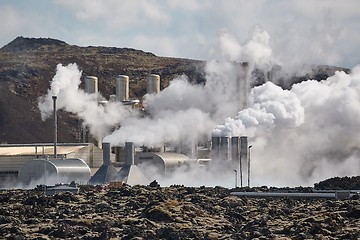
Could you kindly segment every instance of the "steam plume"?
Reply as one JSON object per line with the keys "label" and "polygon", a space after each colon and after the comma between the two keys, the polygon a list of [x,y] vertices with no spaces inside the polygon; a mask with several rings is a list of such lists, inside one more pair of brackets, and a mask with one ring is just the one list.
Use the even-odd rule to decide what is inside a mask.
{"label": "steam plume", "polygon": [[45,96],[39,98],[38,106],[40,110],[42,119],[45,120],[50,116],[53,110],[52,105],[52,96],[58,96],[57,105],[59,109],[75,114],[84,121],[84,125],[89,126],[90,132],[96,138],[100,139],[109,133],[110,128],[119,124],[124,119],[135,114],[131,109],[124,107],[120,102],[109,102],[104,105],[100,105],[98,101],[104,98],[98,93],[88,94],[79,88],[81,81],[81,76],[82,72],[78,69],[76,63],[65,66],[58,64],[57,66],[57,70],[56,74],[52,80],[50,88]]}

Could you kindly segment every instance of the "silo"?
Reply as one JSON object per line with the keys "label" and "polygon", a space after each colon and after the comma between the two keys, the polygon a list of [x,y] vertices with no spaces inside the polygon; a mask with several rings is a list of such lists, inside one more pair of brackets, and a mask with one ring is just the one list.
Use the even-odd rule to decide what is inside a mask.
{"label": "silo", "polygon": [[85,79],[85,92],[90,94],[93,93],[97,93],[98,91],[98,78],[94,76],[86,76]]}
{"label": "silo", "polygon": [[215,161],[220,159],[220,137],[214,136],[212,136],[211,143],[212,141],[211,150],[211,158],[214,162]]}
{"label": "silo", "polygon": [[155,74],[149,74],[147,78],[147,93],[150,94],[156,94],[160,92],[160,76]]}
{"label": "silo", "polygon": [[116,78],[116,97],[117,101],[125,101],[129,99],[129,77],[125,75],[118,75]]}
{"label": "silo", "polygon": [[227,161],[231,159],[231,150],[230,137],[221,137],[220,140],[220,159],[224,161]]}

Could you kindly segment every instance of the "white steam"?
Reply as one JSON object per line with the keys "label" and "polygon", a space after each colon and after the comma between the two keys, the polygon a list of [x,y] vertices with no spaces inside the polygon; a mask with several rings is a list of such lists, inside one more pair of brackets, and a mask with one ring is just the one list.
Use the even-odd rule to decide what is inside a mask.
{"label": "white steam", "polygon": [[[244,90],[237,87],[237,80],[247,77],[250,83],[252,79],[250,73],[254,66],[261,67],[266,70],[275,62],[270,45],[270,36],[259,25],[252,30],[248,41],[242,44],[232,34],[225,30],[220,33],[218,49],[225,60],[219,61],[209,61],[206,66],[206,82],[203,86],[190,84],[186,76],[182,76],[171,81],[170,86],[158,94],[145,96],[144,102],[149,112],[149,116],[141,117],[132,114],[119,103],[110,103],[104,106],[98,104],[99,95],[95,94],[87,94],[78,89],[81,73],[74,63],[66,67],[59,65],[48,94],[39,100],[39,107],[45,119],[52,111],[52,96],[57,94],[59,108],[76,114],[88,125],[95,136],[102,136],[113,127],[118,128],[103,139],[113,145],[122,145],[127,141],[131,141],[138,145],[158,146],[166,142],[176,143],[185,141],[190,144],[195,140],[210,140],[210,134],[221,136],[239,136],[248,135],[251,146],[252,185],[286,186],[309,185],[329,177],[360,174],[360,138],[358,132],[360,132],[360,66],[355,67],[350,74],[338,72],[333,76],[321,82],[310,80],[295,85],[289,90],[284,90],[272,83],[268,82],[251,90],[248,107],[243,109],[241,94]],[[220,171],[216,169],[198,168],[186,169],[182,168],[159,184],[218,185],[231,186],[234,181],[233,171]],[[249,68],[247,73],[238,61],[249,60]],[[209,179],[217,179],[213,184]]]}
{"label": "white steam", "polygon": [[227,29],[223,29],[219,34],[218,42],[219,50],[226,61],[238,61],[242,59],[248,61],[249,63],[264,67],[274,61],[272,54],[272,50],[270,46],[270,36],[260,25],[256,25],[251,29],[249,39],[243,44],[241,44],[234,34]]}
{"label": "white steam", "polygon": [[82,73],[78,68],[76,64],[71,64],[64,66],[58,63],[56,74],[52,80],[50,88],[45,96],[39,98],[38,106],[41,112],[41,116],[43,120],[47,119],[53,112],[53,103],[52,96],[57,96],[57,108],[77,115],[81,119],[84,121],[84,125],[89,127],[91,135],[101,140],[106,134],[108,134],[111,128],[118,125],[124,119],[135,114],[130,108],[124,107],[120,102],[109,102],[103,105],[98,102],[103,99],[99,93],[88,94],[79,88]]}
{"label": "white steam", "polygon": [[252,169],[254,181],[258,184],[266,184],[271,183],[275,185],[310,185],[315,182],[329,177],[358,175],[360,171],[360,140],[359,136],[360,126],[360,66],[356,66],[349,75],[343,72],[336,72],[334,76],[320,82],[310,80],[294,85],[290,91],[282,89],[269,82],[253,89],[251,94],[252,104],[250,108],[240,111],[235,118],[226,118],[224,124],[216,127],[213,132],[214,135],[234,136],[243,135],[249,136],[252,146]]}

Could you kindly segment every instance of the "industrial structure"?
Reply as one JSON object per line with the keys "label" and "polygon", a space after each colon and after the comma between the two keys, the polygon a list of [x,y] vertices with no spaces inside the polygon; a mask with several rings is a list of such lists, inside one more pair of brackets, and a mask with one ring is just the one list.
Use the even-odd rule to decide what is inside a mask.
{"label": "industrial structure", "polygon": [[81,159],[78,158],[74,159],[71,158],[67,159],[39,159],[27,161],[21,168],[18,175],[19,177],[19,181],[23,184],[28,185],[32,183],[42,183],[46,185],[53,185],[59,183],[70,183],[71,181],[75,181],[79,183],[87,183],[89,180],[91,175],[91,171],[88,165]]}
{"label": "industrial structure", "polygon": [[166,174],[179,167],[189,163],[192,160],[187,156],[185,155],[180,153],[170,152],[139,152],[135,157],[135,163],[136,165],[140,165],[156,167],[159,171],[164,173]]}
{"label": "industrial structure", "polygon": [[[243,173],[247,172],[248,160],[248,140],[246,136],[212,136],[211,145],[199,145],[197,140],[193,139],[190,144],[179,141],[176,146],[169,147],[165,144],[157,149],[149,149],[145,146],[140,146],[136,149],[133,142],[126,142],[124,146],[115,146],[111,148],[109,143],[102,143],[102,138],[98,136],[90,136],[87,126],[81,126],[82,143],[76,144],[57,144],[56,133],[57,127],[55,123],[55,135],[54,144],[0,145],[0,176],[15,177],[25,184],[38,180],[55,179],[55,181],[61,181],[65,179],[75,181],[88,182],[92,184],[106,184],[116,180],[131,185],[146,184],[155,179],[149,179],[143,171],[147,166],[156,167],[162,174],[171,174],[174,169],[186,165],[197,164],[205,166],[213,162],[221,164],[225,163],[239,171],[242,186]],[[235,80],[238,106],[240,110],[247,106],[248,90],[248,63],[236,63],[240,68],[239,74]],[[118,75],[115,79],[116,92],[110,100],[114,100],[133,107],[140,102],[136,99],[129,99],[129,77],[125,75]],[[160,90],[160,75],[150,73],[147,77],[147,94],[158,94]],[[94,76],[86,76],[84,80],[86,93],[95,95],[98,91],[98,78]],[[54,112],[56,112],[55,101],[57,96],[54,96]],[[103,101],[98,103],[107,105],[108,101]]]}
{"label": "industrial structure", "polygon": [[100,184],[107,183],[113,180],[116,174],[117,174],[117,170],[111,162],[110,157],[110,144],[108,143],[104,143],[102,144],[103,158],[103,163],[93,176],[91,177],[90,182],[92,184]]}
{"label": "industrial structure", "polygon": [[160,76],[155,74],[149,74],[147,78],[147,93],[150,94],[158,94],[160,91]]}
{"label": "industrial structure", "polygon": [[243,179],[247,174],[248,184],[250,184],[250,166],[249,168],[250,163],[249,150],[251,147],[248,143],[248,136],[238,136],[228,137],[212,136],[212,140],[211,155],[212,160],[218,163],[226,163],[234,169],[239,176],[240,182],[240,186],[243,186]]}
{"label": "industrial structure", "polygon": [[[7,182],[17,182],[20,169],[28,162],[33,160],[50,159],[54,159],[54,146],[52,143],[44,144],[0,144],[0,187],[2,186]],[[80,158],[91,168],[97,168],[101,166],[102,162],[102,150],[93,144],[91,143],[61,143],[57,145],[57,154],[60,159],[75,159]]]}

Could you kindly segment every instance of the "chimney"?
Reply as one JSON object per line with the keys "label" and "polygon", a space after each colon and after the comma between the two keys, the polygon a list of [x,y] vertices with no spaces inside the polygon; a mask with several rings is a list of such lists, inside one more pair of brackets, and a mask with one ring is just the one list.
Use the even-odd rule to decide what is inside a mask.
{"label": "chimney", "polygon": [[103,165],[108,166],[110,165],[110,151],[111,151],[110,147],[110,143],[102,143],[103,157]]}
{"label": "chimney", "polygon": [[126,165],[129,166],[134,165],[134,160],[135,150],[133,142],[127,142],[125,143],[126,159]]}
{"label": "chimney", "polygon": [[231,159],[234,163],[238,163],[240,160],[240,138],[241,137],[235,136],[231,138]]}
{"label": "chimney", "polygon": [[98,92],[98,78],[94,76],[86,76],[85,79],[85,92],[89,94],[95,93]]}
{"label": "chimney", "polygon": [[116,97],[117,101],[125,101],[129,100],[129,77],[125,75],[120,75],[116,77]]}
{"label": "chimney", "polygon": [[212,140],[210,141],[212,141],[211,150],[211,157],[213,161],[219,160],[220,158],[220,137],[214,136],[212,136]]}
{"label": "chimney", "polygon": [[147,93],[150,94],[158,94],[160,91],[160,76],[155,74],[149,74],[147,78]]}
{"label": "chimney", "polygon": [[220,140],[220,157],[222,161],[227,161],[231,159],[231,152],[230,141],[230,137],[221,137]]}

